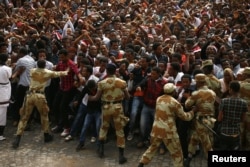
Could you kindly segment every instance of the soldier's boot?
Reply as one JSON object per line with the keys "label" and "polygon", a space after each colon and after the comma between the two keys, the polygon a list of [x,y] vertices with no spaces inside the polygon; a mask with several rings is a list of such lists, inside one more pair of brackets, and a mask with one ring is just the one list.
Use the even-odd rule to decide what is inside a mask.
{"label": "soldier's boot", "polygon": [[53,141],[53,136],[52,135],[48,133],[44,133],[44,142],[47,143]]}
{"label": "soldier's boot", "polygon": [[99,141],[98,149],[97,152],[99,157],[102,158],[104,157],[104,141]]}
{"label": "soldier's boot", "polygon": [[124,156],[124,148],[120,148],[119,146],[119,164],[123,164],[123,163],[127,162],[127,160]]}
{"label": "soldier's boot", "polygon": [[188,158],[184,160],[184,167],[190,167],[190,163],[192,159],[193,158],[189,157]]}
{"label": "soldier's boot", "polygon": [[12,144],[12,148],[16,149],[20,146],[19,145],[21,139],[21,135],[17,135],[13,143]]}
{"label": "soldier's boot", "polygon": [[143,163],[139,163],[138,167],[144,167],[144,164]]}

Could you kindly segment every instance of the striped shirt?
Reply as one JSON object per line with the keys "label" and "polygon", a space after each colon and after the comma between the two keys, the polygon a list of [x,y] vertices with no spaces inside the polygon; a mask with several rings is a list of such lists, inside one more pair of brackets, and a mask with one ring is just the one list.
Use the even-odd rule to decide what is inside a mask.
{"label": "striped shirt", "polygon": [[227,135],[233,135],[238,134],[240,133],[240,129],[241,115],[244,113],[242,112],[247,112],[247,105],[246,101],[240,98],[224,98],[226,99],[222,99],[219,109],[220,109],[220,112],[223,112],[223,118],[221,126],[221,133],[223,133]]}

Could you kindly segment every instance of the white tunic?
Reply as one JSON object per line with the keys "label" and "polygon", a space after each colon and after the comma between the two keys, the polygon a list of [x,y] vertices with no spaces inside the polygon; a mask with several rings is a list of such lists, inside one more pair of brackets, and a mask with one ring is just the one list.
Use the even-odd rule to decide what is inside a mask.
{"label": "white tunic", "polygon": [[[10,100],[11,94],[11,85],[9,79],[11,77],[12,73],[12,69],[9,67],[5,65],[0,65],[0,94],[1,92],[0,98],[0,102],[5,102],[9,100]],[[0,126],[5,125],[6,123],[6,118],[7,106],[10,104],[8,103],[4,104],[0,104]]]}

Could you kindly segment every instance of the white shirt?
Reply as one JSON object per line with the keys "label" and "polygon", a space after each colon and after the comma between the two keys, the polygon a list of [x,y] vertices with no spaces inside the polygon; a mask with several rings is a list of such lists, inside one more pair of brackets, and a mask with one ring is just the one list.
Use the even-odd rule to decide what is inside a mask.
{"label": "white shirt", "polygon": [[[9,79],[10,78],[11,78],[12,73],[12,69],[9,67],[5,65],[0,65],[0,90],[1,94],[0,98],[0,102],[4,102],[9,100],[11,95],[11,85]],[[9,104],[2,104],[4,105],[0,105],[1,106],[5,106]]]}
{"label": "white shirt", "polygon": [[35,61],[31,56],[27,55],[19,59],[18,60],[16,64],[16,68],[14,69],[19,69],[21,67],[25,67],[25,68],[24,72],[20,75],[20,79],[19,80],[18,85],[27,86],[31,85],[30,84],[30,69],[34,68],[36,63],[35,62]]}

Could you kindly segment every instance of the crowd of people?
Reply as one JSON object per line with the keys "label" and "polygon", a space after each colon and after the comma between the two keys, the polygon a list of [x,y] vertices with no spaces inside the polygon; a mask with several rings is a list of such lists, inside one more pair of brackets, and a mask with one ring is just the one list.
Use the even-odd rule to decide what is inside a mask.
{"label": "crowd of people", "polygon": [[[250,66],[250,2],[243,0],[171,0],[167,1],[159,0],[73,0],[0,0],[0,89],[3,93],[0,98],[0,140],[5,140],[4,129],[6,125],[7,113],[14,126],[18,126],[16,137],[13,143],[13,148],[18,148],[22,134],[25,129],[29,129],[32,121],[38,117],[40,112],[42,128],[44,132],[44,142],[49,142],[53,140],[53,136],[49,132],[58,133],[68,142],[80,134],[80,139],[75,151],[80,151],[85,145],[87,131],[91,129],[91,141],[97,143],[99,157],[103,157],[107,132],[111,125],[115,130],[119,152],[119,163],[123,165],[127,160],[124,155],[125,143],[134,139],[134,135],[139,135],[138,148],[149,147],[143,155],[139,163],[140,167],[149,163],[159,148],[159,154],[164,154],[167,149],[170,153],[174,166],[189,166],[191,159],[201,147],[207,157],[208,151],[217,150],[250,150]],[[54,125],[50,130],[49,123]]]}

